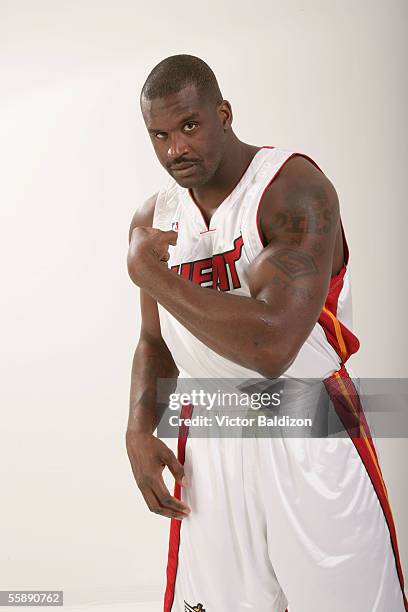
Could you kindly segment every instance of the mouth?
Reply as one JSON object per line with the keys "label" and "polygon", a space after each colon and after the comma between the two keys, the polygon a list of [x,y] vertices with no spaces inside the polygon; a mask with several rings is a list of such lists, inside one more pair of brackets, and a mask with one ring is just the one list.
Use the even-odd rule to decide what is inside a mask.
{"label": "mouth", "polygon": [[171,168],[172,175],[173,174],[183,177],[191,174],[194,173],[196,165],[197,165],[196,162],[185,162]]}

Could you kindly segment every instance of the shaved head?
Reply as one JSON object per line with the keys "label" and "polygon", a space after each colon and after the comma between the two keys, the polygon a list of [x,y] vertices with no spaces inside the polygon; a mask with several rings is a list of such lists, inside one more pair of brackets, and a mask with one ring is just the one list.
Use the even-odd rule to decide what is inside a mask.
{"label": "shaved head", "polygon": [[163,98],[177,93],[186,87],[193,85],[199,96],[209,101],[214,102],[215,105],[221,103],[223,99],[217,80],[211,68],[201,59],[195,56],[183,54],[167,57],[154,67],[148,76],[141,90],[141,102],[144,100],[153,100],[157,98]]}

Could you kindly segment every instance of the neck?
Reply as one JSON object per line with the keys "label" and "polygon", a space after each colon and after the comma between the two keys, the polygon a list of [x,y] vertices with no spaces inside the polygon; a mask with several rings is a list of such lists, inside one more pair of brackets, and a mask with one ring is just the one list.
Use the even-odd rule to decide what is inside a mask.
{"label": "neck", "polygon": [[261,148],[242,142],[232,133],[231,139],[226,148],[225,153],[215,174],[209,182],[202,186],[191,189],[192,194],[195,200],[199,205],[204,214],[210,215],[229,194],[237,184],[252,160],[257,151]]}

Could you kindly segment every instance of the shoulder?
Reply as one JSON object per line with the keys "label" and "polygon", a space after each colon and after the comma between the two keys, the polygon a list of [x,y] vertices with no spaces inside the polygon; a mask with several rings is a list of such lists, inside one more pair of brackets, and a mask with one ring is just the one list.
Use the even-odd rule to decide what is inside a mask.
{"label": "shoulder", "polygon": [[265,191],[259,206],[259,222],[261,230],[266,242],[270,242],[280,230],[295,234],[310,233],[328,233],[337,225],[339,217],[339,204],[336,191],[332,183],[328,178],[308,157],[301,154],[296,154],[285,162],[278,174]]}
{"label": "shoulder", "polygon": [[133,215],[130,225],[129,232],[129,242],[133,229],[136,227],[152,227],[154,212],[158,195],[158,192],[148,198],[141,206],[139,206]]}

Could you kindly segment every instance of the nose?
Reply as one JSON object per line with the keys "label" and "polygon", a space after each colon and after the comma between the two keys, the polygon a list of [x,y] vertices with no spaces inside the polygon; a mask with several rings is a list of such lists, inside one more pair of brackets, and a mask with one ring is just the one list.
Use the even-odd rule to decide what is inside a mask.
{"label": "nose", "polygon": [[185,140],[181,134],[175,134],[170,137],[170,145],[167,153],[170,161],[174,161],[176,159],[185,155],[188,155],[189,151],[187,144]]}

